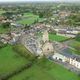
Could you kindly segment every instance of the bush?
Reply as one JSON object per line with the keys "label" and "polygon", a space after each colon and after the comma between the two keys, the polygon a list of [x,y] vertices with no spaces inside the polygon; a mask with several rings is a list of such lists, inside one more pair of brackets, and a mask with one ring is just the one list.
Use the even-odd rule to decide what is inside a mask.
{"label": "bush", "polygon": [[0,42],[0,48],[2,48],[6,46],[8,44],[4,44],[3,42]]}
{"label": "bush", "polygon": [[77,41],[80,41],[80,33],[78,33],[75,38]]}
{"label": "bush", "polygon": [[17,44],[13,46],[13,50],[20,55],[26,58],[31,60],[31,58],[32,60],[34,56],[32,55],[30,51],[26,49],[23,45],[19,44]]}

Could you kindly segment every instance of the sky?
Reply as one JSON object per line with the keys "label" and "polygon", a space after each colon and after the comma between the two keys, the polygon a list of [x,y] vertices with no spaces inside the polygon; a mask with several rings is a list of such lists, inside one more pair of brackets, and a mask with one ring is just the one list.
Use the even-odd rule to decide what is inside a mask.
{"label": "sky", "polygon": [[0,0],[0,2],[15,2],[28,1],[28,2],[31,1],[29,2],[34,1],[54,1],[67,2],[80,2],[80,0]]}

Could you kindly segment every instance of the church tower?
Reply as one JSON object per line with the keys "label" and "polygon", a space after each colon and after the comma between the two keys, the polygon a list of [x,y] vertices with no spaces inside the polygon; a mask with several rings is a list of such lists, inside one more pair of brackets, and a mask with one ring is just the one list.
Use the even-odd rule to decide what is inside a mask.
{"label": "church tower", "polygon": [[48,32],[47,30],[43,32],[43,36],[42,39],[43,37],[43,42],[44,42],[42,46],[42,51],[44,55],[47,55],[54,52],[53,44],[49,41],[49,37]]}
{"label": "church tower", "polygon": [[49,41],[49,37],[48,32],[47,30],[43,32],[43,36],[42,39],[44,43],[47,41]]}

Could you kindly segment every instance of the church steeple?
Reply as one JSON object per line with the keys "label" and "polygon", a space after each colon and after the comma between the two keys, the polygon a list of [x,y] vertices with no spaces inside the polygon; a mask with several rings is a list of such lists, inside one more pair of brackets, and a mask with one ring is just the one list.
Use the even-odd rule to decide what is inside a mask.
{"label": "church steeple", "polygon": [[42,38],[44,43],[47,41],[49,41],[49,37],[48,32],[46,29],[43,33],[43,37]]}

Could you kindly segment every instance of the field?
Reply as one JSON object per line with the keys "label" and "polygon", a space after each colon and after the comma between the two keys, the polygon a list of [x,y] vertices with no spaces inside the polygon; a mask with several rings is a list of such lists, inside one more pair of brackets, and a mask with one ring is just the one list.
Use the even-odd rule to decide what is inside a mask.
{"label": "field", "polygon": [[[36,63],[35,61],[35,64],[30,67],[31,68],[24,70],[26,71],[23,71],[20,73],[16,75],[11,78],[8,79],[11,80],[80,80],[80,77],[78,76],[74,73],[73,73],[59,65],[54,63],[55,62],[52,62],[48,60],[44,61],[38,62]],[[27,63],[28,60],[22,57],[13,51],[12,47],[13,46],[9,45],[1,49],[0,50],[0,75],[6,74],[13,71],[18,69],[20,67]]]}
{"label": "field", "polygon": [[[69,39],[66,37],[54,34],[50,34],[49,32],[49,40],[54,41],[59,41],[57,42],[63,41]],[[38,36],[42,36],[43,34],[40,32],[37,33]]]}
{"label": "field", "polygon": [[0,75],[8,73],[13,71],[17,69],[23,65],[27,62],[27,60],[20,56],[12,50],[12,46],[9,45],[5,47],[0,49]]}
{"label": "field", "polygon": [[71,49],[72,53],[79,54],[80,56],[80,42],[79,42],[75,40],[71,40],[66,43],[74,49]]}
{"label": "field", "polygon": [[24,16],[23,14],[22,19],[17,21],[17,23],[24,24],[31,24],[35,22],[35,20],[40,20],[40,21],[44,19],[40,19],[39,16],[35,15],[31,13],[24,13]]}
{"label": "field", "polygon": [[[26,70],[23,72],[9,79],[10,80],[80,80],[80,77],[79,77],[75,74],[67,70],[61,66],[56,64],[52,62],[49,62],[47,59],[47,65],[45,66],[44,64],[44,67],[39,66],[41,65],[36,64],[27,70]],[[44,63],[45,65],[45,62]],[[46,66],[47,66],[47,67],[46,68]]]}
{"label": "field", "polygon": [[5,12],[6,11],[4,11],[0,9],[0,15]]}
{"label": "field", "polygon": [[76,41],[77,40],[72,40],[72,42],[68,44],[70,45],[70,46],[75,48],[78,47],[80,48],[80,42]]}
{"label": "field", "polygon": [[53,34],[49,34],[49,39],[52,41],[63,41],[69,38],[66,37]]}

